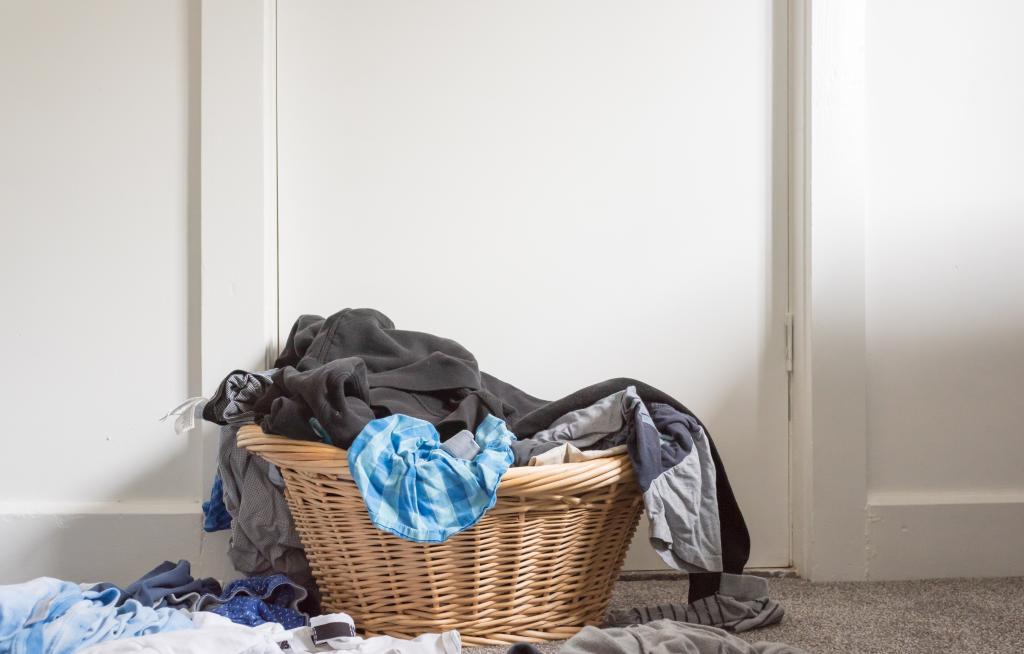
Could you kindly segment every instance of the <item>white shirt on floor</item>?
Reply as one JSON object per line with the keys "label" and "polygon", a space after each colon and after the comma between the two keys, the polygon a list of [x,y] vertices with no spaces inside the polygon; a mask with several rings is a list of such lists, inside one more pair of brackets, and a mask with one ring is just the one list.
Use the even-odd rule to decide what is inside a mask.
{"label": "white shirt on floor", "polygon": [[197,629],[158,633],[139,637],[106,641],[82,650],[82,654],[282,654],[278,642],[286,637],[287,633],[278,623],[267,623],[254,627],[236,624],[222,616],[207,612],[196,612],[191,615]]}
{"label": "white shirt on floor", "polygon": [[[196,629],[153,634],[141,637],[106,641],[82,650],[82,654],[280,654],[284,652],[300,654],[342,651],[352,654],[461,654],[461,638],[457,631],[449,631],[438,634],[424,634],[410,641],[384,636],[346,639],[336,647],[325,645],[316,646],[311,640],[311,627],[301,627],[286,631],[278,623],[267,623],[254,627],[236,624],[221,615],[208,612],[196,612],[191,615]],[[286,642],[289,649],[282,650],[280,644]]]}

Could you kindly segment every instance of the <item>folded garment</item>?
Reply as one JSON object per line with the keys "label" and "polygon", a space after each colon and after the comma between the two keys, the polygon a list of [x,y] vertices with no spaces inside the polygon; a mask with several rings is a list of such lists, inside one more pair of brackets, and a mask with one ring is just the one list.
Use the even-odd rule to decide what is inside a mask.
{"label": "folded garment", "polygon": [[267,623],[254,627],[236,624],[222,616],[206,612],[192,613],[193,624],[196,628],[191,630],[161,633],[121,640],[103,642],[83,650],[81,654],[281,654],[279,643],[287,634],[280,624]]}
{"label": "folded garment", "polygon": [[283,575],[274,575],[234,580],[218,595],[213,594],[176,596],[175,601],[190,603],[194,611],[207,611],[224,616],[236,623],[249,626],[254,626],[269,622],[280,623],[286,630],[307,624],[307,616],[299,610],[299,605],[306,597],[306,590]]}
{"label": "folded garment", "polygon": [[260,372],[249,372],[242,370],[233,371],[227,375],[203,409],[203,418],[219,425],[253,423],[257,415],[253,411],[254,405],[266,392],[272,383],[271,379],[276,369]]}
{"label": "folded garment", "polygon": [[474,434],[468,430],[462,430],[441,444],[441,448],[453,457],[466,460],[473,460],[481,450],[479,446],[476,442]]}
{"label": "folded garment", "polygon": [[600,450],[581,450],[575,445],[571,443],[550,443],[553,447],[538,454],[534,454],[529,460],[527,465],[534,466],[582,462],[619,455],[627,453],[627,446],[623,444]]}
{"label": "folded garment", "polygon": [[100,591],[110,588],[116,588],[120,593],[119,604],[131,599],[136,600],[146,606],[156,607],[164,604],[166,599],[175,594],[197,593],[202,594],[220,594],[221,584],[214,578],[194,579],[190,572],[190,563],[185,560],[180,560],[176,563],[165,561],[123,589],[108,583],[95,584],[93,590]]}
{"label": "folded garment", "polygon": [[403,415],[395,415],[370,422],[348,450],[349,469],[365,501],[371,520],[378,528],[406,539],[421,542],[440,542],[473,525],[495,504],[498,484],[514,458],[509,444],[515,439],[502,420],[488,415],[476,429],[475,440],[481,451],[472,461],[455,458],[441,448],[439,432],[429,422]]}
{"label": "folded garment", "polygon": [[162,632],[194,628],[186,613],[170,608],[150,608],[131,598],[119,604],[121,593],[117,588],[83,590],[76,584],[51,578],[38,578],[26,583],[0,586],[0,654],[70,654],[95,643]]}
{"label": "folded garment", "polygon": [[231,517],[223,501],[223,483],[219,471],[215,476],[212,483],[209,500],[203,502],[202,507],[204,517],[203,530],[209,533],[230,529],[231,524]]}
{"label": "folded garment", "polygon": [[784,608],[776,601],[768,598],[768,585],[765,579],[748,575],[723,574],[720,592],[688,604],[669,604],[610,611],[607,622],[611,626],[623,626],[646,623],[664,619],[715,627],[738,633],[779,623],[784,618]]}
{"label": "folded garment", "polygon": [[[749,643],[721,629],[666,620],[659,620],[646,625],[635,625],[630,627],[600,629],[590,626],[585,627],[568,641],[558,650],[559,654],[790,654],[808,654],[804,650],[780,643],[765,642]],[[538,650],[528,645],[514,645],[508,654],[539,654]]]}
{"label": "folded garment", "polygon": [[633,388],[614,393],[586,407],[569,412],[558,418],[547,428],[534,434],[531,438],[515,442],[512,446],[516,456],[515,465],[528,465],[532,458],[568,442],[580,450],[605,450],[625,443],[632,428],[634,402],[639,400]]}

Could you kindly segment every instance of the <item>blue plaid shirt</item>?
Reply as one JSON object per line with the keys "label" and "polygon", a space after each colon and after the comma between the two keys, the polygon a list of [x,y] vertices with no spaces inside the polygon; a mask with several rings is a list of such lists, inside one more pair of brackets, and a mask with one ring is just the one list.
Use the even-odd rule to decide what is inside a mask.
{"label": "blue plaid shirt", "polygon": [[441,449],[439,435],[434,426],[423,420],[399,414],[371,421],[358,436],[347,453],[350,471],[364,498],[371,520],[378,528],[409,540],[420,542],[440,542],[473,525],[495,504],[497,486],[514,459],[510,444],[516,438],[501,420],[489,414],[475,431],[475,439],[482,451],[472,460],[457,459]]}

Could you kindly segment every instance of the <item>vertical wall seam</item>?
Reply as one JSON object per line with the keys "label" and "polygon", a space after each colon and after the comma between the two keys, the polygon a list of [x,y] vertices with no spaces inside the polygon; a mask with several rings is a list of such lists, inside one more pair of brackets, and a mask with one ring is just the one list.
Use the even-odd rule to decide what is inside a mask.
{"label": "vertical wall seam", "polygon": [[274,260],[275,278],[274,298],[275,302],[274,335],[273,348],[276,354],[280,351],[281,331],[281,302],[280,241],[280,186],[279,181],[280,175],[279,102],[279,5],[278,0],[274,0],[273,57],[274,69],[273,73],[274,137],[274,177],[275,201],[274,216],[275,226]]}

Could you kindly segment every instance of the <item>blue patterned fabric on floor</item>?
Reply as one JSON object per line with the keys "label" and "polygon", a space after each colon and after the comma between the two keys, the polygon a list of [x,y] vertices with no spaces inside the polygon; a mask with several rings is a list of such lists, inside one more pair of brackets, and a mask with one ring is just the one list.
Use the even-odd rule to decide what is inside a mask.
{"label": "blue patterned fabric on floor", "polygon": [[254,626],[268,622],[279,622],[286,630],[306,625],[308,620],[307,616],[298,610],[298,604],[306,598],[307,592],[303,587],[293,582],[284,575],[276,575],[241,579],[230,582],[219,597],[208,595],[199,598],[194,607],[195,611],[209,611],[226,617],[236,623],[250,626]]}

